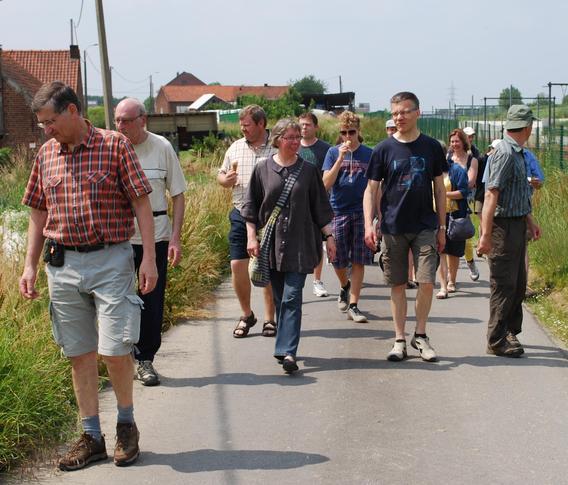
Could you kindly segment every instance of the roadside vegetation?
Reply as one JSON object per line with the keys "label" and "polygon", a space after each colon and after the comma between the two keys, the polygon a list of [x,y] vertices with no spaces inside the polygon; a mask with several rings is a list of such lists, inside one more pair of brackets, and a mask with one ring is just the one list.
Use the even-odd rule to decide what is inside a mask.
{"label": "roadside vegetation", "polygon": [[529,244],[530,269],[529,280],[529,285],[539,293],[536,297],[529,300],[528,304],[531,309],[548,328],[567,345],[568,343],[568,241],[566,229],[568,222],[568,172],[557,169],[557,162],[545,158],[544,166],[546,179],[543,187],[533,195],[533,212],[536,220],[542,228],[543,236],[540,240]]}

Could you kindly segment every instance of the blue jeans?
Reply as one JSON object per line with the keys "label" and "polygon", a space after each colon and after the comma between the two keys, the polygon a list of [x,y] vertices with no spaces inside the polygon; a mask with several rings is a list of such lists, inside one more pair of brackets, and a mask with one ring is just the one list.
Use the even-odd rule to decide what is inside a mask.
{"label": "blue jeans", "polygon": [[274,355],[277,357],[289,355],[296,357],[300,336],[303,294],[303,290],[306,277],[306,273],[286,272],[279,272],[271,269],[270,281],[271,279],[273,297],[276,309],[276,316],[278,329],[276,338]]}

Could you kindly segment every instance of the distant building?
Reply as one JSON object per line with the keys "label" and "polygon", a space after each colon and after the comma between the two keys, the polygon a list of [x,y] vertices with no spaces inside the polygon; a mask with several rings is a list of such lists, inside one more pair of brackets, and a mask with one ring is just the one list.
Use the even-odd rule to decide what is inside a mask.
{"label": "distant building", "polygon": [[354,110],[355,92],[343,92],[341,93],[319,94],[306,94],[302,96],[302,103],[307,107],[312,106],[317,109],[334,112],[340,112],[346,109],[352,111]]}
{"label": "distant building", "polygon": [[356,108],[356,112],[359,113],[369,113],[370,111],[370,103],[358,103]]}
{"label": "distant building", "polygon": [[0,147],[22,144],[30,148],[34,148],[42,144],[45,140],[44,132],[37,125],[37,120],[30,107],[34,96],[37,91],[43,84],[57,80],[63,81],[74,89],[81,101],[83,97],[83,90],[81,74],[80,53],[78,46],[72,45],[69,50],[56,50],[52,51],[38,50],[0,50]]}
{"label": "distant building", "polygon": [[[235,105],[238,97],[245,95],[253,95],[262,96],[270,100],[275,100],[285,95],[289,91],[289,86],[270,86],[266,84],[262,86],[238,86],[206,85],[192,74],[182,73],[160,89],[156,97],[155,110],[156,114],[180,113],[188,110],[191,105],[199,100],[207,99],[199,109],[203,109],[206,105],[211,103],[220,104],[225,103],[229,105]],[[201,98],[206,94],[208,98]]]}

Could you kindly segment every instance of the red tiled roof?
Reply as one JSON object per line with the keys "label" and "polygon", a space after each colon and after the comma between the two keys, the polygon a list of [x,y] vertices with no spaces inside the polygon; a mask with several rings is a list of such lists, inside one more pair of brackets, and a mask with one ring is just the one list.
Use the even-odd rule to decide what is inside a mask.
{"label": "red tiled roof", "polygon": [[206,83],[202,81],[191,73],[182,72],[169,82],[168,81],[167,85],[174,85],[178,86],[183,85],[205,85]]}
{"label": "red tiled roof", "polygon": [[168,102],[174,102],[181,103],[185,102],[190,103],[196,100],[203,94],[213,94],[219,98],[227,102],[232,102],[236,101],[238,97],[246,94],[251,95],[263,96],[268,99],[276,99],[282,96],[288,92],[290,86],[221,86],[217,85],[195,86],[183,86],[167,85],[161,87],[160,91],[164,94]]}
{"label": "red tiled roof", "polygon": [[56,80],[60,80],[72,87],[78,93],[80,80],[79,74],[80,70],[80,59],[71,59],[69,50],[56,50],[52,51],[32,50],[24,50],[20,51],[12,50],[2,50],[2,64],[12,62],[12,69],[16,69],[15,65],[20,66],[21,70],[25,71],[25,75],[31,76],[39,81],[40,85],[46,83]]}
{"label": "red tiled roof", "polygon": [[8,82],[12,81],[12,87],[21,93],[27,101],[30,104],[34,95],[41,86],[42,82],[26,72],[15,62],[10,58],[2,56],[2,75]]}

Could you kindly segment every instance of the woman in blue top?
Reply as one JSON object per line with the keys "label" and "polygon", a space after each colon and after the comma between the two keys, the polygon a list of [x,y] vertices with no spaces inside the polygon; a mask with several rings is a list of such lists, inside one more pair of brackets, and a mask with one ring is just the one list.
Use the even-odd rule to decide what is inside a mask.
{"label": "woman in blue top", "polygon": [[[450,160],[448,165],[444,170],[444,182],[446,190],[446,226],[448,226],[450,213],[455,218],[465,217],[468,209],[467,203],[468,187],[468,173],[460,164],[454,163]],[[441,253],[439,272],[441,290],[437,293],[436,298],[440,299],[444,299],[448,297],[448,292],[455,292],[455,285],[459,263],[459,259],[464,255],[466,241],[453,241],[446,237],[446,244]],[[461,130],[454,130],[450,135],[450,144],[457,137],[463,142],[468,142]]]}

